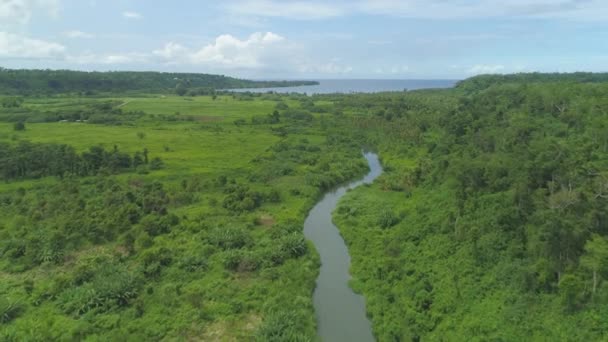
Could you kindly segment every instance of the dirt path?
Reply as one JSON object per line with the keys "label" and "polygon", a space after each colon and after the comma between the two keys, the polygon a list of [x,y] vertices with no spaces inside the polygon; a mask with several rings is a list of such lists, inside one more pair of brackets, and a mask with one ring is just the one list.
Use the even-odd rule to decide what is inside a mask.
{"label": "dirt path", "polygon": [[125,102],[124,102],[116,107],[116,108],[120,108],[126,105],[131,102],[130,100]]}

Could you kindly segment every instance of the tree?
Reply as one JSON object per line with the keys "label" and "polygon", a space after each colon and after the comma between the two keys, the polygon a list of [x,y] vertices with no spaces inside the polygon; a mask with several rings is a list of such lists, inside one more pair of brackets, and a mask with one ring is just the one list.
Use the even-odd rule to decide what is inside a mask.
{"label": "tree", "polygon": [[559,284],[561,299],[562,304],[567,312],[573,312],[578,309],[583,299],[582,296],[584,286],[579,279],[579,278],[572,274],[568,274],[563,276]]}
{"label": "tree", "polygon": [[14,130],[17,131],[24,131],[26,129],[25,124],[23,121],[19,121],[14,124]]}
{"label": "tree", "polygon": [[593,280],[592,293],[595,294],[599,280],[599,274],[608,269],[608,239],[599,235],[594,234],[591,240],[587,241],[585,248],[585,253],[581,258],[581,265],[592,272]]}
{"label": "tree", "polygon": [[23,99],[19,97],[5,97],[7,98],[3,98],[1,102],[2,107],[7,108],[19,108],[23,102]]}
{"label": "tree", "polygon": [[150,163],[150,170],[158,170],[163,168],[163,163],[161,159],[157,157],[154,157]]}
{"label": "tree", "polygon": [[139,166],[144,164],[144,160],[141,151],[140,153],[139,151],[135,153],[133,159],[133,165],[136,169]]}
{"label": "tree", "polygon": [[272,123],[279,123],[280,121],[280,115],[278,111],[276,110],[274,110],[270,117],[271,124]]}
{"label": "tree", "polygon": [[188,89],[186,85],[182,82],[178,83],[175,89],[177,95],[180,96],[185,96],[188,91]]}

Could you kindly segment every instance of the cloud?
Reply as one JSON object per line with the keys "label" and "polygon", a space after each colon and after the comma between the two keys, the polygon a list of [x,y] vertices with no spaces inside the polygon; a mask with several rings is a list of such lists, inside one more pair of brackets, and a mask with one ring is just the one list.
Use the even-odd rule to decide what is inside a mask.
{"label": "cloud", "polygon": [[69,38],[77,38],[90,39],[96,37],[92,34],[88,33],[77,30],[70,30],[72,31],[68,31],[64,32],[64,35]]}
{"label": "cloud", "polygon": [[35,12],[41,11],[50,16],[57,16],[59,9],[59,5],[58,0],[0,0],[0,28],[7,28],[17,26],[22,26],[30,22],[31,19]]}
{"label": "cloud", "polygon": [[501,65],[485,65],[479,64],[474,66],[467,70],[468,75],[469,74],[475,75],[484,74],[495,74],[503,72],[505,70],[505,66]]}
{"label": "cloud", "polygon": [[319,1],[288,1],[266,0],[244,0],[242,1],[235,1],[224,6],[224,9],[232,13],[242,15],[250,15],[262,17],[276,17],[300,20],[322,19],[336,17],[346,14],[346,8]]}
{"label": "cloud", "polygon": [[333,75],[340,74],[348,74],[353,72],[354,68],[350,65],[346,65],[338,61],[331,61],[324,63],[313,63],[305,64],[300,66],[298,71],[305,74],[329,74]]}
{"label": "cloud", "polygon": [[231,35],[222,35],[216,38],[214,43],[210,44],[195,52],[190,57],[193,63],[198,64],[210,64],[217,65],[229,68],[259,68],[267,65],[268,57],[272,57],[273,52],[280,52],[280,44],[285,38],[271,32],[263,33],[258,32],[251,35],[248,39],[240,40]]}
{"label": "cloud", "polygon": [[410,70],[409,66],[403,65],[399,65],[390,67],[383,68],[379,68],[375,69],[375,73],[381,75],[402,75],[408,73]]}
{"label": "cloud", "polygon": [[182,58],[190,53],[188,49],[181,45],[173,42],[168,42],[162,49],[154,50],[152,54],[168,62],[171,62]]}
{"label": "cloud", "polygon": [[603,0],[475,0],[448,1],[444,0],[354,0],[350,1],[342,0],[332,1],[331,5],[326,2],[315,1],[252,0],[235,0],[224,6],[224,10],[236,14],[263,17],[278,17],[287,19],[310,20],[327,19],[341,16],[362,14],[431,19],[485,19],[489,17],[556,18],[587,20],[594,20],[605,19],[605,14],[608,10],[608,3]]}
{"label": "cloud", "polygon": [[494,0],[461,1],[421,0],[406,1],[390,0],[365,0],[357,2],[356,7],[358,11],[370,14],[391,15],[406,17],[437,19],[454,19],[500,17],[527,17],[575,14],[574,12],[587,8],[607,8],[602,2],[595,0],[512,0],[508,1]]}
{"label": "cloud", "polygon": [[283,55],[289,51],[289,47],[284,37],[271,32],[262,33],[257,32],[242,40],[229,34],[220,35],[211,43],[199,49],[194,50],[185,47],[177,43],[171,42],[167,44],[161,49],[153,51],[153,55],[158,57],[168,64],[174,64],[185,63],[199,65],[204,65],[228,69],[239,69],[243,68],[252,69],[258,69],[267,67],[278,62],[277,57]]}
{"label": "cloud", "polygon": [[122,11],[122,16],[127,19],[141,19],[142,17],[143,16],[139,13],[131,11],[124,11],[123,13]]}
{"label": "cloud", "polygon": [[86,53],[79,55],[70,55],[66,57],[66,60],[71,63],[86,65],[108,65],[131,64],[136,63],[141,64],[150,62],[150,55],[143,53],[125,53],[103,54]]}
{"label": "cloud", "polygon": [[238,72],[242,74],[259,75],[289,74],[293,75],[301,73],[306,74],[345,74],[353,72],[353,68],[338,59],[333,59],[329,61],[317,60],[310,58],[304,48],[281,35],[271,32],[256,32],[243,39],[227,34],[220,35],[207,45],[199,48],[190,48],[175,42],[168,43],[163,47],[152,52],[152,56],[158,62],[168,65],[183,65],[200,66],[211,72]]}
{"label": "cloud", "polygon": [[59,44],[41,40],[29,38],[25,36],[0,31],[0,58],[33,59],[60,59],[64,57],[65,47]]}

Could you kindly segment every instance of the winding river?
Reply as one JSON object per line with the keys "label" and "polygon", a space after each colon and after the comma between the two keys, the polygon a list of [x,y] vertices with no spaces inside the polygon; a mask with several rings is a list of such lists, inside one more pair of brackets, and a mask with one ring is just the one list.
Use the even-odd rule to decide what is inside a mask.
{"label": "winding river", "polygon": [[339,342],[343,341],[356,342],[366,342],[375,340],[372,333],[371,324],[366,315],[365,302],[363,297],[353,292],[348,283],[351,277],[349,273],[350,257],[346,245],[337,228],[332,221],[332,214],[341,198],[348,190],[373,181],[383,172],[377,155],[373,153],[364,153],[371,171],[361,180],[353,182],[328,193],[324,197],[310,212],[305,222],[304,233],[308,239],[312,241],[320,255],[322,265],[314,294],[314,307],[315,307],[319,338],[326,342]]}

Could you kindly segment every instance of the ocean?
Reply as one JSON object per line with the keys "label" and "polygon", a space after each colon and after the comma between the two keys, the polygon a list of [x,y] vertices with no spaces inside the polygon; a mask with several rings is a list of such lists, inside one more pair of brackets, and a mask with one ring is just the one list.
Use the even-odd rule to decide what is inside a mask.
{"label": "ocean", "polygon": [[458,80],[399,80],[377,79],[336,79],[334,80],[319,80],[320,85],[291,87],[275,88],[236,89],[230,91],[241,92],[250,92],[265,93],[270,91],[280,93],[303,93],[311,95],[313,94],[350,93],[372,93],[392,91],[398,91],[437,88],[449,88],[454,86]]}

